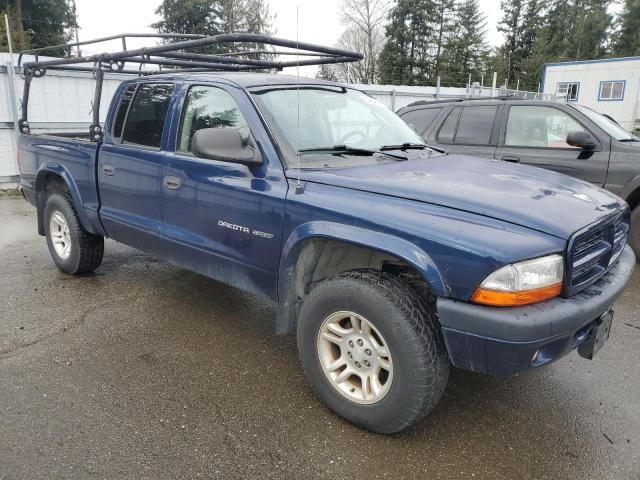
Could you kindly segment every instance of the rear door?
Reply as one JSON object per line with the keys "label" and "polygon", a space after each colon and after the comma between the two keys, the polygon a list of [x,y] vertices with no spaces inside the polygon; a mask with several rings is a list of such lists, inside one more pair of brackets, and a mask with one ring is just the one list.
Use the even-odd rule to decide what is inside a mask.
{"label": "rear door", "polygon": [[[496,153],[496,159],[517,162],[552,170],[591,182],[600,186],[604,185],[607,173],[609,158],[609,146],[605,145],[574,116],[559,107],[545,104],[546,105],[509,105],[503,121],[500,136],[500,145]],[[600,143],[596,149],[587,151],[566,144],[566,136],[573,131],[588,131]]]}
{"label": "rear door", "polygon": [[146,251],[157,252],[159,248],[162,220],[161,197],[161,176],[162,162],[165,152],[161,149],[165,122],[175,85],[164,83],[129,84],[121,93],[119,105],[112,123],[113,127],[100,150],[98,160],[98,180],[101,204],[100,215],[107,235],[119,241]]}
{"label": "rear door", "polygon": [[433,129],[426,139],[428,143],[437,145],[449,153],[453,153],[488,158],[494,158],[499,130],[499,123],[498,119],[500,108],[494,104],[476,105],[456,106],[450,109],[438,127]]}

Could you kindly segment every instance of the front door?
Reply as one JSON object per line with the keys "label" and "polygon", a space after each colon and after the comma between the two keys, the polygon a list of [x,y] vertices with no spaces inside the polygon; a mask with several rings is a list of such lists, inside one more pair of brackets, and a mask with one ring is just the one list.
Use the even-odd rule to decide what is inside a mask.
{"label": "front door", "polygon": [[161,177],[162,161],[165,153],[161,148],[165,120],[174,86],[169,84],[144,84],[132,84],[125,88],[114,121],[113,131],[108,135],[100,150],[98,160],[98,178],[101,203],[100,215],[108,236],[126,244],[151,252],[159,252],[162,219],[161,198]]}
{"label": "front door", "polygon": [[[275,298],[283,227],[284,203],[287,187],[282,167],[253,107],[243,90],[211,85],[183,85],[181,94],[182,114],[174,119],[171,134],[172,147],[164,158],[162,172],[163,234],[168,241],[168,257],[176,263],[215,279],[252,291],[265,294]],[[262,145],[261,152],[264,164],[252,167],[221,161],[198,158],[191,153],[191,143],[194,132],[203,128],[238,128],[253,146]],[[260,129],[250,129],[248,125],[258,125]]]}
{"label": "front door", "polygon": [[551,106],[514,105],[510,107],[502,128],[501,137],[502,141],[496,152],[496,158],[500,160],[512,161],[552,170],[591,182],[600,186],[604,185],[607,173],[609,158],[609,145],[599,145],[596,149],[588,151],[573,147],[566,143],[567,134],[574,131],[588,131],[580,122],[564,110]]}

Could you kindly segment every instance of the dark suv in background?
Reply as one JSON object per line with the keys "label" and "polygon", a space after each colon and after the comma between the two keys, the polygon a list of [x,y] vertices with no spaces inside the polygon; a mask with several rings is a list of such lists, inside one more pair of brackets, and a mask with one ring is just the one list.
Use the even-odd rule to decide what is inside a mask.
{"label": "dark suv in background", "polygon": [[396,112],[428,143],[451,153],[465,154],[516,163],[522,163],[556,171],[596,184],[620,196],[628,202],[632,211],[632,227],[629,241],[636,254],[640,256],[640,139],[625,130],[613,120],[584,106],[545,101],[503,98],[414,102]]}

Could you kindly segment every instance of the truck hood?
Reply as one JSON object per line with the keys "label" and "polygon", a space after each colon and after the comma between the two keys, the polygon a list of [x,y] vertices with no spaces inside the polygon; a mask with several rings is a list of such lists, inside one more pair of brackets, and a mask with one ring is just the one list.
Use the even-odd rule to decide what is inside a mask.
{"label": "truck hood", "polygon": [[[624,206],[624,200],[592,184],[550,171],[518,164],[458,155],[444,155],[366,166],[319,170],[301,169],[300,180],[413,200],[469,212],[497,219],[536,230],[565,239],[578,230],[610,215]],[[292,178],[298,174],[289,169]]]}

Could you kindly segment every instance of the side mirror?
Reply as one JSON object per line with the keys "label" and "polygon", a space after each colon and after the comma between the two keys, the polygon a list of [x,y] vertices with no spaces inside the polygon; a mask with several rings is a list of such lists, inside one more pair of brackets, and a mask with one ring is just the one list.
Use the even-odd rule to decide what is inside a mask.
{"label": "side mirror", "polygon": [[574,131],[567,134],[566,142],[568,145],[580,148],[584,150],[592,150],[596,148],[598,144],[594,138],[591,134],[585,131]]}
{"label": "side mirror", "polygon": [[262,159],[256,149],[249,144],[247,136],[242,134],[241,129],[224,127],[222,128],[205,128],[196,131],[192,139],[192,152],[195,156],[216,160],[253,166],[262,165]]}

